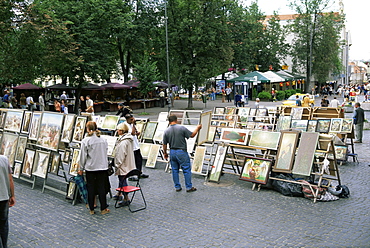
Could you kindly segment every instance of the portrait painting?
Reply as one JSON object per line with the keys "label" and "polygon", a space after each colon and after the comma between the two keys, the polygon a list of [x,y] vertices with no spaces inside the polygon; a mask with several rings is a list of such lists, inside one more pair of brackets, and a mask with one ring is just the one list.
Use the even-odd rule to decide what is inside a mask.
{"label": "portrait painting", "polygon": [[58,174],[59,167],[60,161],[62,155],[61,154],[57,152],[53,152],[51,155],[51,164],[49,172],[53,174]]}
{"label": "portrait painting", "polygon": [[48,170],[49,160],[50,156],[50,152],[40,151],[42,150],[36,150],[33,167],[33,175],[43,178],[46,178]]}
{"label": "portrait painting", "polygon": [[22,170],[21,174],[27,177],[31,177],[32,173],[32,169],[35,155],[35,150],[28,149],[27,148],[25,152],[25,156],[24,158]]}
{"label": "portrait painting", "polygon": [[4,128],[5,131],[20,132],[21,130],[22,121],[23,117],[23,111],[13,110],[8,110],[7,113],[5,121]]}
{"label": "portrait painting", "polygon": [[25,133],[28,134],[29,132],[30,125],[31,123],[32,115],[32,111],[24,111],[23,121],[22,122],[21,133]]}
{"label": "portrait painting", "polygon": [[80,149],[73,149],[72,158],[71,164],[70,165],[69,174],[75,176],[77,176],[78,168],[79,170],[80,153]]}
{"label": "portrait painting", "polygon": [[351,133],[353,128],[353,118],[344,118],[342,122],[341,132],[346,133]]}
{"label": "portrait painting", "polygon": [[340,118],[332,118],[331,121],[330,125],[330,129],[329,132],[340,132],[342,128],[342,120],[344,119]]}
{"label": "portrait painting", "polygon": [[294,129],[300,130],[305,132],[307,129],[308,124],[308,120],[303,120],[293,119],[291,122],[291,128]]}
{"label": "portrait painting", "polygon": [[246,145],[246,144],[248,140],[248,135],[250,131],[245,129],[236,129],[228,128],[224,128],[221,130],[221,134],[220,141],[221,141],[229,143],[233,143],[237,144]]}
{"label": "portrait painting", "polygon": [[143,157],[147,158],[151,149],[152,144],[148,143],[142,143],[138,144],[140,145],[140,151]]}
{"label": "portrait painting", "polygon": [[155,122],[148,122],[146,126],[145,130],[142,137],[144,139],[152,140],[155,133],[156,127],[157,129],[157,124],[159,123]]}
{"label": "portrait painting", "polygon": [[286,130],[290,128],[292,117],[293,116],[284,116],[280,115],[278,120],[277,123],[276,131]]}
{"label": "portrait painting", "polygon": [[225,107],[225,110],[224,114],[227,115],[231,115],[235,114],[236,108],[237,107],[227,106],[229,107]]}
{"label": "portrait painting", "polygon": [[195,173],[202,173],[203,163],[205,156],[206,151],[206,147],[197,146],[195,150],[192,167],[192,172]]}
{"label": "portrait painting", "polygon": [[152,144],[151,148],[148,154],[147,160],[145,166],[149,168],[155,168],[156,163],[158,155],[160,149],[160,145],[154,144]]}
{"label": "portrait painting", "polygon": [[61,137],[61,141],[67,143],[71,142],[72,137],[73,133],[73,129],[75,124],[76,115],[72,114],[67,114],[64,119],[62,133]]}
{"label": "portrait painting", "polygon": [[115,115],[106,115],[104,119],[104,121],[102,125],[102,129],[112,130],[116,130],[116,128],[118,121],[120,117]]}
{"label": "portrait painting", "polygon": [[210,171],[208,181],[219,182],[220,180],[222,170],[224,162],[226,155],[227,150],[227,146],[218,146],[215,158],[213,162],[213,164]]}
{"label": "portrait painting", "polygon": [[253,130],[249,141],[249,146],[258,147],[268,149],[277,150],[280,138],[280,132],[273,132],[257,130]]}
{"label": "portrait painting", "polygon": [[15,157],[15,161],[19,162],[23,162],[23,160],[27,144],[28,138],[27,136],[19,136],[18,139],[17,148]]}
{"label": "portrait painting", "polygon": [[15,164],[12,176],[15,178],[19,178],[21,173],[21,168],[22,164],[18,162],[16,163]]}
{"label": "portrait painting", "polygon": [[315,132],[316,133],[310,132],[306,132],[301,134],[300,140],[292,171],[293,175],[294,174],[306,176],[310,176],[311,174],[313,164],[314,160],[314,155],[317,148],[317,145],[319,137],[319,133]]}
{"label": "portrait painting", "polygon": [[60,135],[62,128],[64,118],[64,114],[58,113],[56,113],[44,112],[41,119],[41,125],[40,123],[39,133],[36,144],[47,149],[57,150],[58,148],[59,143],[60,139]]}
{"label": "portrait painting", "polygon": [[318,119],[317,128],[316,132],[323,133],[328,133],[330,128],[330,124],[331,120],[329,119]]}
{"label": "portrait painting", "polygon": [[39,128],[41,120],[42,114],[43,113],[37,112],[33,112],[31,120],[31,125],[29,131],[29,139],[32,140],[36,140],[38,136]]}
{"label": "portrait painting", "polygon": [[72,137],[72,141],[75,142],[81,142],[84,137],[86,122],[86,117],[84,117],[78,116],[76,119],[74,131]]}
{"label": "portrait painting", "polygon": [[317,120],[308,120],[307,131],[308,132],[316,132],[317,126]]}
{"label": "portrait painting", "polygon": [[223,115],[225,111],[225,108],[223,107],[215,107],[214,110],[214,114],[219,115]]}
{"label": "portrait painting", "polygon": [[153,139],[155,141],[162,142],[163,138],[164,131],[166,130],[169,124],[168,122],[158,122],[157,127],[154,134]]}
{"label": "portrait painting", "polygon": [[264,159],[255,157],[251,157],[247,156],[245,159],[244,163],[239,179],[242,180],[260,184],[267,184],[268,179],[271,166],[272,162],[272,160]]}
{"label": "portrait painting", "polygon": [[5,132],[6,133],[3,133],[2,141],[1,145],[0,154],[5,156],[8,158],[10,166],[12,167],[14,163],[16,154],[17,148],[18,135],[13,133],[9,133]]}
{"label": "portrait painting", "polygon": [[294,160],[297,144],[299,136],[299,131],[281,131],[281,139],[278,151],[277,150],[276,161],[273,170],[275,172],[277,172],[290,173],[291,171]]}
{"label": "portrait painting", "polygon": [[103,135],[99,136],[103,138],[107,141],[108,145],[107,155],[109,156],[113,156],[114,149],[118,138],[117,136]]}

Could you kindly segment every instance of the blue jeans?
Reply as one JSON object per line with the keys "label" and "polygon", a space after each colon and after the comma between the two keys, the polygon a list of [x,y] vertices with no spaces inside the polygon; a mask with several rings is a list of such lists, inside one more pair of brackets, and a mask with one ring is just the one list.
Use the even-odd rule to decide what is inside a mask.
{"label": "blue jeans", "polygon": [[9,205],[8,200],[4,201],[0,201],[0,248],[6,248],[7,246],[8,235],[9,229],[8,219]]}
{"label": "blue jeans", "polygon": [[175,150],[171,149],[170,152],[170,162],[172,169],[172,175],[174,183],[174,185],[176,189],[180,189],[181,185],[179,179],[179,173],[180,167],[183,171],[183,172],[185,180],[186,189],[188,190],[192,188],[191,175],[192,175],[191,170],[190,158],[188,153],[186,152],[188,151],[180,150]]}

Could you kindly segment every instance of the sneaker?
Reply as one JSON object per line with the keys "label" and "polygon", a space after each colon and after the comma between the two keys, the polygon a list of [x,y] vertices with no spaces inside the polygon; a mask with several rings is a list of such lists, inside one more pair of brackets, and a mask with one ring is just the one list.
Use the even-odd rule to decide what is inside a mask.
{"label": "sneaker", "polygon": [[187,192],[193,192],[197,190],[195,187],[191,187],[193,188],[187,190]]}
{"label": "sneaker", "polygon": [[105,209],[101,211],[102,216],[103,215],[108,213],[111,211],[109,209]]}

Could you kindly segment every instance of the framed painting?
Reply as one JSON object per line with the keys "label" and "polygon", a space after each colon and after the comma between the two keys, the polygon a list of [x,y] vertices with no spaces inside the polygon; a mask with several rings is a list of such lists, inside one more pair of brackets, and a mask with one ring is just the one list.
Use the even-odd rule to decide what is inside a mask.
{"label": "framed painting", "polygon": [[18,139],[17,148],[15,157],[15,161],[18,162],[23,162],[25,152],[27,144],[28,138],[27,136],[19,136]]}
{"label": "framed painting", "polygon": [[218,126],[219,122],[214,120],[211,121],[211,126],[215,126],[214,127]]}
{"label": "framed painting", "polygon": [[145,122],[137,121],[135,125],[137,132],[139,132],[139,134],[137,138],[140,139],[141,139],[143,130],[144,130],[146,124]]}
{"label": "framed painting", "polygon": [[318,119],[317,122],[317,128],[316,132],[323,133],[328,133],[330,129],[330,124],[331,120],[329,119]]}
{"label": "framed painting", "polygon": [[102,128],[103,122],[104,124],[105,116],[99,116],[99,118],[98,122],[96,122],[98,128]]}
{"label": "framed painting", "polygon": [[184,117],[185,111],[179,110],[171,110],[169,114],[170,115],[175,115],[177,118],[177,124],[182,124],[182,122]]}
{"label": "framed painting", "polygon": [[296,174],[306,176],[310,176],[311,174],[313,164],[314,160],[314,155],[317,148],[317,145],[319,137],[319,133],[307,132],[301,134],[300,141],[298,147],[298,149],[294,163],[292,171],[293,174]]}
{"label": "framed painting", "polygon": [[17,151],[17,147],[18,135],[13,133],[9,133],[5,132],[6,133],[3,133],[2,141],[1,145],[0,154],[5,156],[8,158],[10,166],[13,167],[15,159],[15,156]]}
{"label": "framed painting", "polygon": [[15,178],[19,178],[21,173],[21,168],[22,164],[18,162],[16,162],[14,168],[12,176]]}
{"label": "framed painting", "polygon": [[235,114],[236,108],[237,107],[230,106],[229,107],[225,107],[225,110],[224,114],[227,115],[231,115]]}
{"label": "framed painting", "polygon": [[63,121],[63,126],[61,138],[61,141],[66,143],[70,143],[72,138],[74,125],[75,125],[76,115],[72,114],[67,114],[69,115],[65,115],[64,122]]}
{"label": "framed painting", "polygon": [[247,156],[245,159],[244,163],[239,179],[242,180],[260,184],[267,184],[270,169],[272,164],[272,160],[264,159],[255,157],[251,157]]}
{"label": "framed painting", "polygon": [[251,136],[249,142],[249,146],[258,147],[268,149],[277,150],[280,138],[280,132],[273,132],[265,131],[256,130],[252,131]]}
{"label": "framed painting", "polygon": [[1,112],[0,125],[0,129],[3,129],[5,124],[7,112],[7,110],[2,109]]}
{"label": "framed painting", "polygon": [[220,180],[222,170],[224,162],[226,155],[227,149],[227,145],[226,147],[222,146],[218,146],[215,158],[210,172],[209,175],[208,181],[219,182]]}
{"label": "framed painting", "polygon": [[217,128],[216,127],[212,127],[212,125],[209,129],[208,138],[207,136],[208,141],[213,142],[215,138]]}
{"label": "framed painting", "polygon": [[198,135],[198,140],[197,144],[200,145],[208,141],[208,137],[209,133],[211,119],[212,117],[212,112],[210,111],[209,111],[202,113],[200,116],[200,124],[202,124],[202,128],[199,130]]}
{"label": "framed painting", "polygon": [[308,132],[316,132],[317,126],[317,120],[308,120],[307,131]]}
{"label": "framed painting", "polygon": [[295,155],[298,140],[299,136],[299,131],[281,131],[281,139],[278,151],[277,150],[276,160],[275,164],[272,170],[275,172],[291,173],[293,163]]}
{"label": "framed painting", "polygon": [[290,128],[291,124],[292,116],[279,116],[279,118],[277,124],[276,131],[286,130]]}
{"label": "framed painting", "polygon": [[255,122],[247,122],[247,124],[246,129],[253,130],[255,127]]}
{"label": "framed painting", "polygon": [[106,115],[104,119],[104,121],[102,125],[102,129],[111,130],[116,130],[116,128],[118,121],[120,117],[115,115]]}
{"label": "framed painting", "polygon": [[32,115],[32,111],[24,111],[23,121],[22,122],[21,133],[23,133],[28,134],[29,132],[30,125],[31,123]]}
{"label": "framed painting", "polygon": [[147,160],[145,166],[149,168],[155,168],[156,163],[160,147],[160,145],[154,144],[152,144],[151,148],[148,154]]}
{"label": "framed painting", "polygon": [[66,199],[71,200],[73,200],[75,196],[77,187],[76,188],[76,183],[71,181],[69,182],[68,183],[66,197]]}
{"label": "framed painting", "polygon": [[62,127],[64,118],[64,114],[60,113],[58,113],[44,112],[41,119],[41,125],[40,123],[39,133],[36,144],[44,148],[49,149],[56,151],[58,148],[59,143],[60,139],[60,134],[62,130]]}
{"label": "framed painting", "polygon": [[86,117],[78,116],[76,119],[74,130],[72,137],[72,142],[81,142],[84,137],[86,122]]}
{"label": "framed painting", "polygon": [[157,127],[154,134],[153,139],[155,141],[162,142],[163,138],[164,131],[166,130],[169,124],[168,122],[158,122]]}
{"label": "framed painting", "polygon": [[168,112],[160,112],[158,116],[158,117],[157,121],[160,122],[168,122]]}
{"label": "framed painting", "polygon": [[80,153],[80,149],[73,149],[72,160],[70,165],[69,174],[75,176],[77,176],[78,168],[79,170]]}
{"label": "framed painting", "polygon": [[57,152],[53,152],[52,154],[51,152],[51,163],[49,172],[53,174],[56,174],[57,175],[59,170],[59,166],[61,159],[62,154],[61,156],[61,154]]}
{"label": "framed painting", "polygon": [[346,133],[351,133],[353,128],[353,118],[344,118],[342,122],[341,131],[341,132]]}
{"label": "framed painting", "polygon": [[238,113],[239,117],[248,117],[250,111],[250,107],[241,107],[239,108],[238,109]]}
{"label": "framed painting", "polygon": [[251,108],[250,111],[249,116],[251,117],[255,117],[257,112],[257,109],[253,108]]}
{"label": "framed painting", "polygon": [[35,154],[35,150],[27,149],[26,148],[23,164],[21,175],[28,177],[31,177],[32,175],[32,170]]}
{"label": "framed painting", "polygon": [[99,136],[107,140],[108,145],[108,149],[107,154],[108,156],[112,156],[114,151],[115,146],[118,138],[117,136],[103,135]]}
{"label": "framed painting", "polygon": [[193,173],[197,173],[201,174],[202,173],[203,163],[205,156],[206,151],[206,147],[197,146],[195,150],[192,167],[192,169],[191,169]]}
{"label": "framed painting", "polygon": [[152,144],[148,143],[141,143],[139,144],[140,146],[140,151],[142,156],[146,158],[147,158],[151,149]]}
{"label": "framed painting", "polygon": [[227,127],[228,126],[228,122],[224,121],[219,122],[220,125],[218,126],[223,127]]}
{"label": "framed painting", "polygon": [[62,162],[67,163],[69,163],[71,151],[69,150],[65,150],[62,157],[60,158],[62,158]]}
{"label": "framed painting", "polygon": [[49,160],[50,156],[50,152],[40,151],[42,150],[36,150],[33,167],[33,175],[36,176],[43,178],[46,178],[48,170]]}
{"label": "framed painting", "polygon": [[225,108],[223,107],[215,107],[214,110],[214,114],[219,115],[223,115],[225,112]]}
{"label": "framed painting", "polygon": [[38,112],[33,112],[31,120],[31,125],[29,131],[29,139],[32,140],[37,140],[39,129],[40,123],[41,121],[42,113]]}
{"label": "framed painting", "polygon": [[5,131],[20,132],[21,130],[22,121],[23,117],[23,111],[15,110],[8,110],[7,113],[5,121],[4,128]]}
{"label": "framed painting", "polygon": [[348,147],[345,145],[334,145],[335,154],[336,160],[343,161],[347,161],[347,157]]}
{"label": "framed painting", "polygon": [[344,119],[340,118],[332,118],[331,121],[330,125],[330,129],[329,132],[341,132],[342,126],[342,120]]}
{"label": "framed painting", "polygon": [[294,129],[300,130],[304,132],[307,130],[308,122],[308,120],[301,120],[293,119],[291,122],[291,128]]}
{"label": "framed painting", "polygon": [[263,121],[265,120],[264,116],[265,118],[268,114],[268,112],[267,108],[259,108],[258,110],[257,108],[256,115],[257,116],[255,120],[258,121]]}
{"label": "framed painting", "polygon": [[291,110],[291,115],[292,119],[301,119],[303,114],[303,109],[305,108],[299,107],[293,107]]}
{"label": "framed painting", "polygon": [[250,131],[245,129],[236,129],[228,128],[224,128],[221,130],[221,134],[220,141],[221,141],[229,143],[239,144],[242,145],[246,145],[246,144],[248,140],[248,135]]}
{"label": "framed painting", "polygon": [[152,140],[155,133],[156,127],[157,129],[157,125],[158,123],[156,122],[148,122],[145,129],[144,134],[143,132],[142,138],[145,139]]}

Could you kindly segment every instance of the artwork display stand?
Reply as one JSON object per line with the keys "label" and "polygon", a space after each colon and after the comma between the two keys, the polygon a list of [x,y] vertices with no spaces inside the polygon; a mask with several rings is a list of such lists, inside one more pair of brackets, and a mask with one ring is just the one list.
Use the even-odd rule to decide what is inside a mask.
{"label": "artwork display stand", "polygon": [[343,139],[343,142],[350,147],[350,150],[348,154],[349,157],[352,157],[353,161],[358,163],[358,160],[356,152],[355,154],[354,137],[355,139],[354,131],[354,127],[352,127],[352,132],[350,133],[346,133],[342,135]]}
{"label": "artwork display stand", "polygon": [[[310,107],[300,107],[298,108],[303,108],[302,118],[300,119],[304,120],[308,120],[312,119],[312,108]],[[291,115],[292,109],[295,107],[287,106],[280,106],[280,115],[288,116]],[[315,108],[317,108],[316,106]]]}
{"label": "artwork display stand", "polygon": [[343,110],[339,108],[325,107],[314,107],[312,111],[311,119],[316,120],[314,119],[327,118],[344,118],[344,112],[341,111]]}

